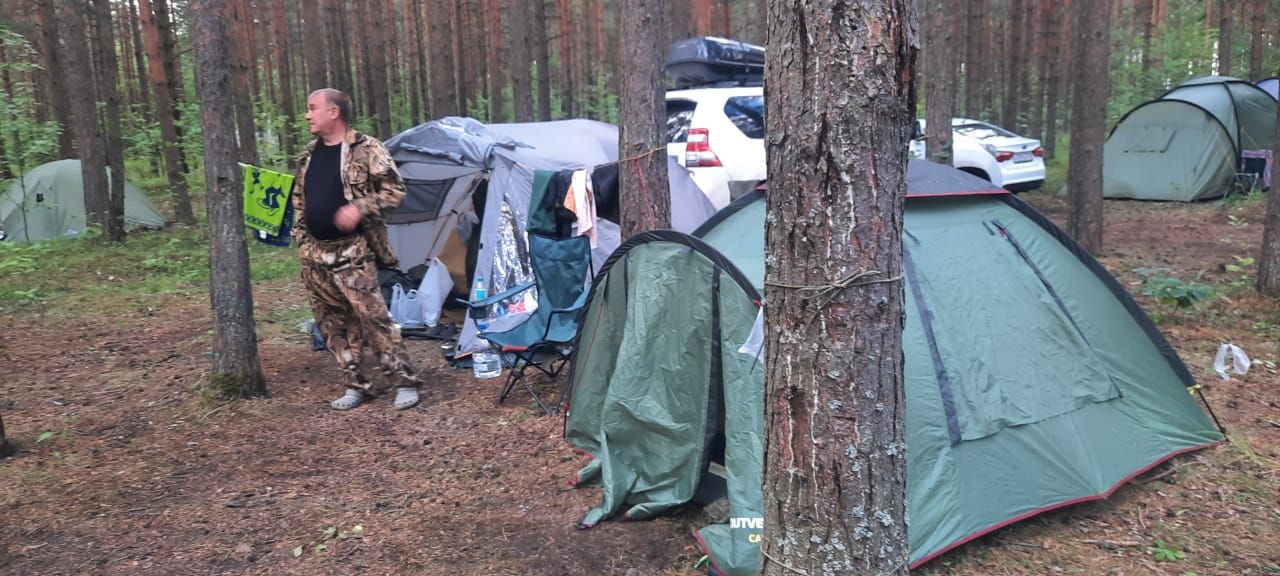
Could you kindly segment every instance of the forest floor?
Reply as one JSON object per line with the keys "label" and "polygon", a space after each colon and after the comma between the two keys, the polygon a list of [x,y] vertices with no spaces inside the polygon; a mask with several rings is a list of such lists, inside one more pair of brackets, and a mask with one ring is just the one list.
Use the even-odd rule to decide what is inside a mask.
{"label": "forest floor", "polygon": [[[208,273],[198,232],[179,230],[141,235],[120,248],[65,243],[0,251],[0,411],[19,452],[0,463],[0,574],[84,575],[283,574],[689,574],[701,556],[690,533],[703,522],[697,509],[646,522],[609,522],[582,532],[574,524],[599,499],[599,491],[570,489],[568,481],[585,461],[561,438],[562,420],[541,416],[524,395],[495,406],[496,384],[445,366],[438,342],[410,341],[407,346],[428,380],[421,408],[395,413],[386,398],[343,415],[328,410],[327,402],[338,394],[336,366],[327,354],[313,351],[297,323],[308,316],[291,251],[254,247],[255,299],[270,398],[222,403],[201,392],[211,334],[205,285]],[[923,574],[1027,574],[1280,575],[1280,303],[1252,296],[1249,281],[1262,230],[1262,202],[1251,200],[1189,205],[1107,202],[1105,265],[1133,290],[1204,386],[1204,392],[1231,434],[1231,443],[1174,459],[1119,489],[1110,499],[1051,512],[985,536],[917,570]],[[1231,339],[1258,361],[1249,375],[1222,382],[1210,368],[1217,345]],[[1061,200],[1040,192],[1027,198],[1060,223],[1066,218]],[[1159,303],[1156,296],[1183,296],[1186,307]]]}

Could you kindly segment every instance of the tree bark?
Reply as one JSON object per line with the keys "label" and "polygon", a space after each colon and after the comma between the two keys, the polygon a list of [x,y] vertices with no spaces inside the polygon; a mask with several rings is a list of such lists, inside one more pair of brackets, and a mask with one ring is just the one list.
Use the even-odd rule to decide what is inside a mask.
{"label": "tree bark", "polygon": [[[1256,280],[1256,288],[1262,294],[1273,297],[1280,298],[1280,189],[1276,189],[1278,184],[1273,181],[1272,189],[1268,195],[1266,213],[1264,224],[1264,237],[1258,261],[1259,268]],[[1280,122],[1276,122],[1276,138],[1272,157],[1280,159]],[[1276,113],[1280,115],[1280,104]]]}
{"label": "tree bark", "polygon": [[[160,47],[165,69],[165,76],[170,88],[170,94],[174,103],[173,112],[179,137],[183,135],[181,102],[185,99],[185,90],[180,62],[177,47],[177,38],[171,22],[169,0],[154,0],[150,3],[154,11],[155,22],[160,32],[162,41]],[[189,172],[184,152],[180,150],[183,174]]]}
{"label": "tree bark", "polygon": [[426,4],[425,0],[411,0],[413,12],[412,18],[414,43],[416,54],[415,72],[418,85],[418,96],[420,103],[421,114],[414,122],[422,122],[430,119],[430,108],[431,78],[427,55],[430,46],[428,29],[424,24],[423,12]]}
{"label": "tree bark", "polygon": [[[260,164],[257,146],[257,135],[253,107],[253,94],[250,71],[252,59],[251,47],[241,38],[237,41],[230,41],[230,46],[232,89],[231,95],[233,99],[237,129],[238,153],[239,161],[254,165]],[[224,3],[224,16],[229,17],[227,21],[231,31],[243,30],[249,26],[247,21],[253,17],[239,0]]]}
{"label": "tree bark", "polygon": [[1217,8],[1219,20],[1218,55],[1218,76],[1230,76],[1232,72],[1232,3],[1228,0],[1217,0]]}
{"label": "tree bark", "polygon": [[[763,574],[777,576],[796,574],[908,574],[902,339],[904,292],[902,277],[903,197],[906,191],[905,149],[914,106],[915,4],[906,0],[865,0],[854,2],[839,20],[829,18],[834,0],[771,0],[766,94],[771,194],[767,195],[765,310],[766,342]],[[823,297],[801,287],[841,284],[862,278]],[[829,74],[833,66],[848,73]]]}
{"label": "tree bark", "polygon": [[409,85],[409,102],[410,126],[414,126],[422,122],[421,101],[421,94],[420,89],[425,72],[422,62],[422,51],[420,43],[422,36],[417,0],[402,0],[403,16],[401,20],[406,28],[405,40],[406,46],[406,56],[408,60],[408,68],[410,72]]}
{"label": "tree bark", "polygon": [[[380,139],[387,139],[392,136],[387,55],[387,35],[383,33],[369,33],[361,30],[361,36],[372,36],[370,48],[370,57],[367,69],[370,76],[372,91],[364,97],[374,99],[373,108],[376,119],[376,129]],[[374,27],[363,30],[386,30],[390,24],[385,10],[373,10],[371,14],[373,21],[366,23]]]}
{"label": "tree bark", "polygon": [[121,123],[121,101],[119,91],[119,69],[112,18],[112,10],[109,0],[92,0],[93,11],[98,22],[97,48],[95,52],[95,61],[100,72],[101,82],[97,89],[97,94],[105,102],[106,122],[106,133],[102,134],[106,164],[111,169],[105,201],[104,226],[104,237],[111,242],[122,242],[125,236],[124,206],[125,186],[125,170],[123,152],[125,148]]}
{"label": "tree bark", "polygon": [[101,227],[107,233],[109,189],[108,185],[106,147],[102,134],[87,33],[85,14],[88,10],[87,0],[59,0],[59,35],[63,40],[65,51],[61,59],[64,65],[62,72],[68,81],[69,97],[73,119],[72,127],[82,168],[84,201],[87,224]]}
{"label": "tree bark", "polygon": [[577,104],[575,96],[578,79],[574,77],[572,63],[574,62],[573,49],[572,0],[557,0],[557,8],[556,12],[559,36],[559,46],[558,59],[560,94],[560,117],[572,117],[578,114]]}
{"label": "tree bark", "polygon": [[351,62],[345,28],[347,22],[345,0],[328,0],[325,10],[321,17],[325,22],[328,30],[329,38],[327,45],[329,56],[331,80],[337,89],[349,94],[355,89],[352,77]]}
{"label": "tree bark", "polygon": [[1256,82],[1267,76],[1263,66],[1265,42],[1263,32],[1263,26],[1266,16],[1266,0],[1251,0],[1250,7],[1252,12],[1251,23],[1250,75],[1250,80]]}
{"label": "tree bark", "polygon": [[228,38],[217,0],[193,0],[190,4],[196,61],[196,74],[200,105],[208,204],[211,276],[210,293],[214,319],[213,363],[209,383],[223,397],[234,398],[265,395],[267,391],[259,360],[255,330],[248,251],[243,226],[241,172],[236,161],[235,129],[232,105],[224,96],[231,88]]}
{"label": "tree bark", "polygon": [[1025,12],[1022,8],[1022,4],[1015,1],[1010,7],[1010,22],[1007,48],[1005,52],[1007,56],[1006,81],[1003,104],[1002,122],[1005,128],[1018,133],[1019,129],[1021,111],[1020,104],[1025,82],[1025,54],[1022,50],[1023,38],[1026,25],[1024,18]]}
{"label": "tree bark", "polygon": [[284,124],[279,128],[282,147],[286,157],[292,157],[295,149],[295,135],[293,127],[294,117],[294,95],[292,85],[292,61],[288,51],[289,25],[285,10],[285,0],[271,0],[272,17],[272,28],[275,35],[274,50],[277,72],[278,88],[277,93],[279,109],[285,120]]}
{"label": "tree bark", "polygon": [[954,68],[950,18],[951,10],[951,0],[928,0],[926,13],[925,48],[925,67],[927,74],[926,89],[926,137],[927,155],[930,160],[950,166],[952,157],[952,132],[951,123],[955,110],[955,84],[952,80]]}
{"label": "tree bark", "polygon": [[507,85],[505,61],[510,59],[505,49],[504,38],[510,38],[507,12],[511,8],[509,0],[489,0],[487,6],[491,9],[484,19],[486,23],[487,53],[488,87],[491,122],[507,122],[505,89]]}
{"label": "tree bark", "polygon": [[530,23],[532,32],[531,39],[533,54],[536,61],[537,73],[538,120],[549,121],[551,117],[551,78],[550,51],[547,35],[547,21],[546,0],[533,0],[533,19]]}
{"label": "tree bark", "polygon": [[1145,78],[1146,73],[1151,69],[1151,47],[1153,31],[1153,22],[1154,0],[1134,0],[1134,19],[1139,31],[1141,40],[1141,69]]}
{"label": "tree bark", "polygon": [[698,0],[666,0],[665,5],[667,26],[663,27],[666,33],[663,45],[664,58],[667,51],[673,43],[693,37],[698,33],[696,18],[693,15]]}
{"label": "tree bark", "polygon": [[432,117],[437,119],[458,114],[458,99],[453,46],[454,40],[453,25],[454,21],[454,0],[430,0],[431,11],[428,15],[429,27],[429,40],[431,47],[431,56],[429,63],[431,78],[431,102],[430,113]]}
{"label": "tree bark", "polygon": [[138,13],[135,0],[128,0],[127,4],[129,33],[131,38],[132,54],[137,75],[136,79],[139,91],[142,116],[149,122],[153,120],[151,89],[151,84],[148,79],[147,66],[144,58],[141,33],[138,24]]}
{"label": "tree bark", "polygon": [[[9,127],[0,127],[0,181],[8,180],[14,176],[11,167],[11,159],[7,153],[9,133]],[[15,96],[11,79],[10,64],[4,42],[0,42],[0,89],[3,89],[5,94],[11,97]],[[2,457],[4,449],[2,427],[0,425],[0,457]],[[21,151],[21,143],[17,142],[13,149]],[[22,162],[19,162],[21,172],[26,170],[21,166]]]}
{"label": "tree bark", "polygon": [[39,29],[40,49],[44,58],[44,68],[48,73],[43,75],[48,81],[46,95],[51,98],[54,118],[60,128],[58,139],[58,153],[60,158],[76,158],[72,135],[73,130],[70,98],[73,96],[68,93],[67,84],[70,79],[60,73],[64,68],[61,58],[62,53],[54,0],[40,0],[36,3],[37,11],[37,25]]}
{"label": "tree bark", "polygon": [[171,90],[171,85],[166,76],[162,46],[163,40],[149,0],[138,0],[140,23],[144,38],[151,80],[156,102],[156,118],[160,127],[166,176],[173,194],[175,217],[178,222],[188,225],[196,224],[187,185],[182,157],[180,136],[175,121],[175,104]]}
{"label": "tree bark", "polygon": [[965,113],[968,118],[977,119],[984,116],[982,101],[982,86],[989,81],[983,74],[986,64],[982,61],[989,55],[985,47],[986,29],[985,0],[960,0],[968,2],[969,10],[967,15],[968,27],[967,32],[968,40],[965,53]]}
{"label": "tree bark", "polygon": [[1105,140],[1106,104],[1111,90],[1108,74],[1110,12],[1107,8],[1106,0],[1076,0],[1074,34],[1072,119],[1068,178],[1069,196],[1069,232],[1087,250],[1096,256],[1100,253],[1103,243],[1103,147]]}
{"label": "tree bark", "polygon": [[305,35],[305,49],[308,54],[310,64],[307,69],[308,85],[307,92],[331,86],[327,76],[327,72],[333,63],[328,61],[325,42],[325,31],[324,20],[320,7],[320,0],[302,0],[303,26],[306,31]]}
{"label": "tree bark", "polygon": [[1045,48],[1049,54],[1047,58],[1048,64],[1047,68],[1045,136],[1043,140],[1044,156],[1047,161],[1055,157],[1058,128],[1058,111],[1061,89],[1062,59],[1058,57],[1061,45],[1061,23],[1064,11],[1058,3],[1050,2],[1045,4],[1046,16],[1046,31],[1044,36]]}
{"label": "tree bark", "polygon": [[[512,82],[513,94],[513,109],[516,122],[529,122],[534,120],[534,103],[533,82],[530,59],[538,61],[538,67],[542,66],[530,38],[530,28],[539,24],[530,21],[534,17],[532,8],[527,0],[514,0],[510,7],[514,10],[509,19],[512,35],[512,46],[511,55],[506,60]],[[530,54],[536,54],[530,58]]]}
{"label": "tree bark", "polygon": [[1047,78],[1050,61],[1054,56],[1045,42],[1048,25],[1047,20],[1052,9],[1054,3],[1048,2],[1036,5],[1034,20],[1036,24],[1036,33],[1029,35],[1029,41],[1034,50],[1032,56],[1035,60],[1036,72],[1032,100],[1030,104],[1029,136],[1041,140],[1043,145],[1044,133],[1043,125],[1045,102],[1047,91]]}
{"label": "tree bark", "polygon": [[663,55],[660,43],[664,27],[663,0],[622,0],[620,6],[622,11],[620,44],[623,69],[627,71],[623,78],[620,99],[619,176],[622,236],[627,239],[640,232],[670,227],[671,214],[666,157],[665,118],[665,86],[662,69]]}
{"label": "tree bark", "polygon": [[0,417],[0,458],[6,457],[13,453],[13,448],[7,441],[2,414]]}

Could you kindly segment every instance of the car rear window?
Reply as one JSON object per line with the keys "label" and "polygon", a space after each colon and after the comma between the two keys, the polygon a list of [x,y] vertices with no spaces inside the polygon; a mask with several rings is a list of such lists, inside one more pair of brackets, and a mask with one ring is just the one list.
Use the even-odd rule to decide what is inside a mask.
{"label": "car rear window", "polygon": [[763,139],[765,130],[764,119],[764,96],[741,96],[729,98],[726,102],[724,109],[726,115],[743,134],[752,139]]}
{"label": "car rear window", "polygon": [[960,125],[954,126],[953,130],[960,133],[977,139],[982,140],[994,137],[1002,137],[1009,138],[1018,136],[1000,128],[986,123],[969,123]]}
{"label": "car rear window", "polygon": [[686,143],[691,122],[696,106],[695,102],[683,100],[668,100],[666,104],[667,118],[666,131],[668,143]]}

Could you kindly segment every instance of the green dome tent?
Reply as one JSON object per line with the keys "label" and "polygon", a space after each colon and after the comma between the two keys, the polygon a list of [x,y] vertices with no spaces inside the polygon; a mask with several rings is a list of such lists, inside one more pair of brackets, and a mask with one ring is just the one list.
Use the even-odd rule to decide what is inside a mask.
{"label": "green dome tent", "polygon": [[1116,124],[1104,147],[1104,197],[1109,198],[1178,201],[1192,201],[1219,197],[1227,193],[1240,164],[1241,154],[1246,151],[1273,149],[1276,102],[1264,89],[1245,81],[1227,77],[1207,77],[1188,81],[1171,90],[1160,98],[1135,107]]}
{"label": "green dome tent", "polygon": [[[0,225],[10,241],[39,241],[80,234],[86,227],[86,217],[81,162],[77,159],[65,159],[44,164],[13,181],[5,192],[0,193]],[[164,227],[165,219],[142,191],[126,181],[124,214],[126,229]]]}
{"label": "green dome tent", "polygon": [[[977,178],[934,163],[910,161],[904,223],[906,441],[910,558],[913,567],[983,534],[1050,509],[1105,497],[1136,475],[1176,455],[1218,443],[1223,437],[1187,391],[1195,379],[1124,288],[1070,238],[1027,204]],[[629,240],[615,252],[593,283],[572,372],[565,438],[594,458],[577,476],[577,484],[602,487],[603,501],[581,521],[586,527],[620,513],[627,519],[644,519],[694,499],[704,501],[709,487],[722,484],[730,507],[729,524],[714,524],[696,532],[717,573],[757,574],[762,521],[763,361],[739,350],[752,332],[764,283],[764,200],[758,191],[733,203],[691,236],[668,231],[647,232]]]}

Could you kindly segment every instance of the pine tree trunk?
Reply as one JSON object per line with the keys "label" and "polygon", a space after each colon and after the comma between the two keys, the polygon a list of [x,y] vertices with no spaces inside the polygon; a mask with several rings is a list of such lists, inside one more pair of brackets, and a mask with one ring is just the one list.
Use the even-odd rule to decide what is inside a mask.
{"label": "pine tree trunk", "polygon": [[40,31],[40,49],[44,58],[44,70],[49,71],[60,71],[41,75],[48,80],[46,95],[51,97],[54,118],[60,128],[58,139],[58,158],[76,158],[72,135],[72,116],[70,99],[72,95],[68,92],[67,85],[71,80],[59,72],[64,69],[60,46],[57,17],[55,11],[54,0],[40,0],[36,3],[37,11],[37,25]]}
{"label": "pine tree trunk", "polygon": [[337,89],[349,94],[354,90],[353,74],[351,68],[351,57],[348,46],[346,32],[347,16],[345,0],[328,0],[326,12],[320,17],[325,21],[329,36],[327,47],[329,51],[328,59],[331,65],[332,81]]}
{"label": "pine tree trunk", "polygon": [[138,96],[135,92],[135,73],[133,61],[129,56],[132,54],[131,39],[127,29],[126,3],[120,3],[111,8],[112,34],[119,38],[120,45],[119,49],[122,56],[120,63],[123,67],[122,73],[123,77],[120,84],[123,90],[122,101],[123,106],[127,108],[137,103]]}
{"label": "pine tree trunk", "polygon": [[88,10],[87,0],[59,0],[59,33],[64,45],[62,73],[67,80],[72,114],[72,129],[82,167],[84,202],[87,224],[101,227],[107,233],[109,190],[108,185],[106,147],[102,133],[87,32],[85,14]]}
{"label": "pine tree trunk", "polygon": [[488,44],[488,61],[487,65],[489,82],[490,120],[495,123],[510,122],[506,110],[506,99],[505,90],[507,85],[505,61],[510,59],[505,49],[505,45],[510,42],[503,39],[511,37],[507,22],[509,18],[507,13],[511,7],[508,0],[489,0],[487,5],[490,9],[485,16]]}
{"label": "pine tree trunk", "polygon": [[1076,0],[1074,33],[1072,122],[1068,179],[1069,195],[1069,232],[1087,250],[1096,256],[1100,253],[1103,243],[1103,147],[1105,140],[1106,105],[1110,90],[1108,73],[1110,12],[1107,8],[1106,0]]}
{"label": "pine tree trunk", "polygon": [[248,250],[243,225],[241,172],[236,161],[234,114],[231,103],[223,96],[231,91],[229,40],[217,0],[192,0],[190,5],[196,62],[196,77],[199,95],[206,178],[211,272],[210,295],[214,318],[213,362],[209,382],[222,397],[235,398],[267,395],[266,384],[260,366],[255,329]]}
{"label": "pine tree trunk", "polygon": [[247,57],[245,62],[249,76],[251,100],[261,95],[261,84],[259,70],[257,40],[259,33],[255,18],[256,12],[253,0],[240,0],[242,4],[242,11],[247,17],[241,24],[241,36],[243,40]]}
{"label": "pine tree trunk", "polygon": [[403,0],[403,12],[402,21],[406,28],[405,40],[406,44],[406,56],[408,60],[408,68],[410,72],[409,85],[409,102],[410,126],[415,126],[422,121],[420,83],[424,77],[425,71],[422,65],[422,51],[420,42],[423,35],[419,22],[417,0]]}
{"label": "pine tree trunk", "polygon": [[119,91],[119,70],[112,16],[112,10],[109,0],[92,0],[92,7],[98,23],[97,46],[95,52],[95,61],[100,72],[101,81],[97,89],[97,94],[105,103],[104,110],[106,114],[106,133],[102,134],[106,163],[111,171],[105,200],[104,227],[105,239],[114,242],[122,242],[125,236],[124,206],[125,186],[125,170],[123,154],[125,147],[121,125],[121,101]]}
{"label": "pine tree trunk", "polygon": [[418,87],[416,95],[420,103],[420,115],[415,118],[415,123],[420,123],[430,119],[430,70],[426,57],[429,47],[429,34],[422,15],[425,8],[425,0],[409,0],[412,6],[413,40],[416,60],[414,69]]}
{"label": "pine tree trunk", "polygon": [[989,81],[983,74],[986,65],[983,61],[988,55],[985,46],[986,29],[985,0],[960,0],[968,2],[969,8],[967,16],[968,25],[967,32],[968,40],[965,52],[965,115],[972,119],[982,118],[984,114],[982,103],[982,87]]}
{"label": "pine tree trunk", "polygon": [[[852,3],[844,18],[826,23],[833,0],[771,0],[766,93],[768,134],[806,134],[806,138],[780,138],[769,140],[770,189],[784,192],[767,194],[765,326],[766,342],[763,574],[774,576],[798,574],[908,574],[902,335],[904,298],[902,230],[906,164],[904,155],[914,103],[914,3],[903,0],[864,0]],[[832,285],[864,274],[864,281],[819,298],[798,287]],[[846,62],[846,74],[829,74],[811,62]]]}
{"label": "pine tree trunk", "polygon": [[543,66],[531,44],[530,28],[539,24],[530,21],[533,17],[533,7],[525,0],[515,0],[508,3],[513,11],[508,20],[511,29],[512,47],[510,55],[506,60],[507,65],[512,82],[513,94],[513,109],[516,122],[529,122],[534,120],[534,94],[532,73],[530,60],[538,60],[539,67]]}
{"label": "pine tree trunk", "polygon": [[302,7],[303,27],[305,31],[305,49],[308,55],[309,63],[307,70],[308,85],[306,91],[308,92],[331,86],[326,73],[330,67],[326,57],[325,34],[324,19],[321,14],[320,0],[302,0]]}
{"label": "pine tree trunk", "polygon": [[1030,111],[1029,136],[1043,142],[1044,138],[1043,118],[1047,91],[1047,79],[1050,60],[1054,57],[1045,42],[1049,14],[1053,7],[1053,3],[1047,2],[1036,6],[1034,20],[1037,24],[1036,34],[1030,35],[1029,39],[1034,50],[1032,56],[1035,60],[1036,71],[1033,98],[1030,104]]}
{"label": "pine tree trunk", "polygon": [[665,87],[662,70],[663,54],[660,43],[663,36],[664,13],[662,0],[620,0],[621,20],[620,40],[622,67],[627,72],[622,79],[622,91],[620,95],[619,180],[622,237],[629,238],[641,231],[670,228],[671,214],[666,158],[665,117]]}
{"label": "pine tree trunk", "polygon": [[925,70],[927,74],[926,89],[926,137],[927,155],[930,160],[950,166],[952,158],[952,120],[955,110],[955,84],[951,79],[954,70],[950,15],[951,11],[951,0],[928,0],[925,16]]}
{"label": "pine tree trunk", "polygon": [[1219,21],[1218,54],[1218,76],[1230,76],[1232,72],[1232,3],[1228,0],[1217,0],[1217,9]]}
{"label": "pine tree trunk", "polygon": [[286,156],[292,158],[296,149],[293,123],[294,119],[294,95],[292,85],[292,60],[288,50],[289,24],[285,9],[285,0],[271,0],[271,25],[274,36],[274,51],[277,70],[278,89],[277,94],[280,113],[285,119],[284,125],[280,127],[281,145]]}
{"label": "pine tree trunk", "polygon": [[667,0],[665,4],[667,26],[665,28],[666,35],[663,45],[664,58],[669,47],[676,42],[696,36],[698,32],[696,19],[693,15],[697,0]]}
{"label": "pine tree trunk", "polygon": [[551,78],[550,49],[547,36],[547,21],[546,0],[532,0],[534,5],[533,20],[529,23],[532,27],[531,42],[537,69],[537,80],[538,120],[549,121],[551,117]]}
{"label": "pine tree trunk", "polygon": [[1043,140],[1044,158],[1047,160],[1055,158],[1058,129],[1058,112],[1061,90],[1062,59],[1057,56],[1061,51],[1061,24],[1063,16],[1063,8],[1059,3],[1046,3],[1045,9],[1047,13],[1046,30],[1044,38],[1046,52],[1050,53],[1047,70],[1045,136]]}
{"label": "pine tree trunk", "polygon": [[163,38],[149,0],[138,0],[138,7],[149,67],[150,76],[156,102],[156,116],[161,134],[166,177],[173,194],[175,217],[178,222],[188,225],[196,223],[185,176],[181,150],[181,142],[175,119],[175,103],[171,90],[171,84],[167,79],[162,47]]}
{"label": "pine tree trunk", "polygon": [[428,62],[431,76],[431,101],[430,114],[434,119],[458,115],[458,98],[453,47],[454,41],[454,0],[429,0],[431,9],[427,18],[430,27],[429,40],[431,47],[431,57]]}
{"label": "pine tree trunk", "polygon": [[573,66],[574,58],[572,52],[573,41],[572,0],[557,0],[557,8],[556,12],[559,35],[559,45],[558,60],[560,95],[560,118],[577,116],[577,108],[574,96],[576,92],[576,79],[573,74]]}
{"label": "pine tree trunk", "polygon": [[362,112],[365,117],[375,118],[376,123],[375,71],[374,62],[377,57],[373,54],[375,46],[376,39],[371,39],[367,31],[372,29],[373,24],[372,19],[374,15],[368,10],[355,9],[353,16],[353,28],[349,31],[355,51],[355,65],[354,69],[358,77],[357,82],[358,89],[354,96],[356,105]]}
{"label": "pine tree trunk", "polygon": [[[6,152],[9,135],[9,128],[0,126],[0,182],[10,179],[14,176],[10,166],[10,158]],[[10,65],[4,43],[0,41],[0,89],[3,89],[5,94],[12,96],[14,92],[11,80]],[[0,456],[3,456],[4,445],[3,441],[2,426],[0,426]],[[13,149],[21,150],[20,144]],[[20,165],[21,172],[26,171]]]}
{"label": "pine tree trunk", "polygon": [[1252,81],[1256,82],[1267,76],[1263,66],[1265,44],[1263,32],[1263,26],[1266,16],[1266,5],[1265,0],[1250,0],[1250,6],[1252,14],[1251,21],[1250,77]]}
{"label": "pine tree trunk", "polygon": [[128,13],[128,25],[132,48],[132,55],[136,72],[136,80],[140,97],[137,103],[141,104],[141,113],[143,118],[150,123],[154,118],[151,91],[151,84],[148,78],[147,66],[144,57],[142,37],[138,24],[138,13],[135,0],[128,0],[126,6]]}
{"label": "pine tree trunk", "polygon": [[1009,14],[1010,19],[1008,41],[1005,53],[1009,64],[1006,68],[1002,118],[1001,122],[1006,129],[1018,132],[1020,110],[1018,105],[1020,101],[1021,93],[1023,87],[1021,78],[1025,69],[1023,65],[1023,56],[1021,52],[1022,38],[1025,27],[1021,5],[1015,1],[1010,7]]}
{"label": "pine tree trunk", "polygon": [[[1262,294],[1280,299],[1280,190],[1274,180],[1272,188],[1268,195],[1266,213],[1264,224],[1264,237],[1258,261],[1258,275],[1256,281],[1256,288]],[[1280,122],[1276,122],[1276,136],[1273,153],[1273,158],[1280,158]],[[1280,104],[1276,113],[1280,116]]]}
{"label": "pine tree trunk", "polygon": [[[249,45],[240,38],[238,42],[233,39],[230,43],[232,91],[237,129],[238,153],[239,161],[254,165],[260,164],[257,146],[256,124],[252,104],[253,93],[249,69],[251,65],[252,56]],[[234,0],[223,5],[229,31],[243,30],[253,15],[246,12],[243,4],[238,0]]]}
{"label": "pine tree trunk", "polygon": [[[374,112],[376,117],[376,128],[379,138],[384,140],[392,136],[388,74],[387,49],[387,35],[380,33],[372,35],[370,48],[371,56],[368,65],[371,81],[372,91],[364,97],[373,99]],[[384,10],[373,10],[368,16],[372,17],[374,21],[367,23],[374,26],[373,30],[386,30],[390,23]]]}

